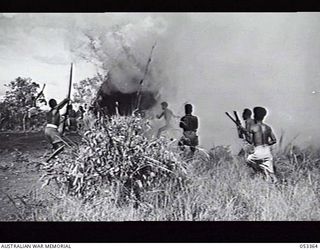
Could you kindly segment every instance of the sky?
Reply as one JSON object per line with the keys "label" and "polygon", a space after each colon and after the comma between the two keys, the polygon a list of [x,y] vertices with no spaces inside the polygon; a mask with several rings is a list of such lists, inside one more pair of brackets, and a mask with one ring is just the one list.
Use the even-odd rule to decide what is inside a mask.
{"label": "sky", "polygon": [[[235,127],[223,112],[237,110],[241,115],[242,109],[263,106],[268,109],[267,124],[271,125],[278,137],[284,132],[287,142],[298,135],[297,142],[303,145],[319,145],[320,136],[318,132],[320,121],[320,93],[311,93],[320,89],[320,13],[131,13],[73,14],[7,14],[0,14],[0,96],[6,92],[4,85],[19,76],[28,77],[41,84],[46,83],[45,95],[49,98],[63,99],[66,95],[68,86],[70,62],[74,63],[73,81],[77,82],[88,77],[92,77],[98,72],[104,72],[119,59],[121,49],[113,35],[114,30],[120,30],[127,44],[141,63],[145,62],[153,44],[157,41],[150,70],[158,72],[150,80],[161,85],[161,99],[169,102],[169,106],[176,114],[183,115],[183,104],[188,101],[194,105],[194,112],[200,119],[199,133],[201,145],[207,148],[216,145],[231,145],[235,151],[238,144]],[[94,49],[90,48],[89,36],[94,40]]]}

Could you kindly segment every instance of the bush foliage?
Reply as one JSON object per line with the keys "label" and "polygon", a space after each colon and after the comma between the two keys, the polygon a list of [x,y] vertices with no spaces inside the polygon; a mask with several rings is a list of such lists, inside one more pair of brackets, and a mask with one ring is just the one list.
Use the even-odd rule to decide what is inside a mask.
{"label": "bush foliage", "polygon": [[178,152],[175,151],[173,142],[165,138],[155,139],[150,141],[147,136],[147,132],[150,128],[148,121],[136,116],[126,117],[117,117],[115,116],[104,122],[99,124],[93,124],[83,135],[82,143],[76,148],[66,154],[60,156],[45,167],[45,173],[42,178],[46,182],[43,184],[48,184],[51,180],[55,180],[61,191],[85,200],[91,199],[102,192],[106,192],[116,185],[119,190],[119,196],[133,199],[140,201],[141,193],[159,189],[168,181],[173,182],[178,185],[186,180],[186,173],[187,165],[181,158]]}
{"label": "bush foliage", "polygon": [[45,112],[38,107],[34,107],[33,112],[37,116],[31,117],[28,112],[30,108],[34,106],[32,98],[34,98],[38,93],[40,86],[37,82],[33,82],[31,78],[25,78],[19,77],[5,85],[8,89],[5,95],[3,100],[0,104],[0,130],[20,130],[33,127],[38,128],[45,123]]}

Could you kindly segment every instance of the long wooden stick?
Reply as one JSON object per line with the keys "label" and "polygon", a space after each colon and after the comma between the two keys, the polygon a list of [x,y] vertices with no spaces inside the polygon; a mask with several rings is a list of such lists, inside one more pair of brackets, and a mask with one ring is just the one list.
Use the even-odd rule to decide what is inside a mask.
{"label": "long wooden stick", "polygon": [[62,152],[65,146],[66,145],[63,145],[61,146],[57,149],[50,155],[48,159],[46,159],[46,161],[47,163],[61,152]]}
{"label": "long wooden stick", "polygon": [[[70,99],[72,86],[72,77],[73,67],[73,63],[71,63],[70,73],[69,84],[68,92],[67,97]],[[64,121],[62,130],[62,134],[65,130],[66,124],[66,120],[68,119],[66,119],[68,112],[68,107],[70,103],[70,102],[71,101],[69,100],[66,107],[67,107],[67,109],[64,115],[65,118]]]}
{"label": "long wooden stick", "polygon": [[156,45],[156,41],[152,47],[149,58],[148,59],[145,70],[143,78],[141,79],[139,85],[139,89],[137,93],[137,103],[136,110],[139,110],[140,106],[141,98],[141,94],[143,83],[148,72],[149,66],[152,60],[152,57],[153,51]]}
{"label": "long wooden stick", "polygon": [[35,99],[35,103],[36,102],[38,98],[42,95],[43,95],[43,92],[46,86],[46,84],[44,84],[41,91],[39,93]]}

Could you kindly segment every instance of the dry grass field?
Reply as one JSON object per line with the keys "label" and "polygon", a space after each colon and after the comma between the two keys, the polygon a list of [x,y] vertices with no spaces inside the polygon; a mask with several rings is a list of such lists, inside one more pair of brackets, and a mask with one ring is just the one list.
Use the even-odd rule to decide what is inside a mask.
{"label": "dry grass field", "polygon": [[0,217],[1,221],[283,221],[320,220],[319,171],[320,153],[319,149],[311,148],[300,149],[292,143],[274,148],[275,162],[278,180],[277,184],[268,183],[262,176],[252,175],[243,158],[232,155],[228,147],[218,146],[208,150],[200,149],[192,160],[188,157],[188,151],[182,153],[177,147],[177,142],[164,137],[157,139],[152,138],[148,132],[150,127],[147,121],[137,117],[115,117],[102,124],[89,124],[82,134],[82,142],[65,150],[59,157],[48,164],[42,164],[49,150],[41,133],[27,134],[1,134],[0,171],[1,186],[0,199],[1,204]]}

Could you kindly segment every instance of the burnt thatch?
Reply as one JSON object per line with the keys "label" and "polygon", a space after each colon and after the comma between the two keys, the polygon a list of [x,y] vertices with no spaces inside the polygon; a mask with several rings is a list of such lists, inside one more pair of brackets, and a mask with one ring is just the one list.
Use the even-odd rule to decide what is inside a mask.
{"label": "burnt thatch", "polygon": [[[104,93],[103,91],[99,91],[97,101],[97,107],[103,108],[104,112],[108,115],[116,115],[116,107],[118,104],[119,115],[130,115],[137,107],[138,92],[128,93],[123,93],[119,91],[113,91],[109,93]],[[157,102],[156,98],[156,94],[150,91],[143,91],[139,94],[141,95],[141,99],[139,107],[140,110],[147,110],[153,107]]]}

